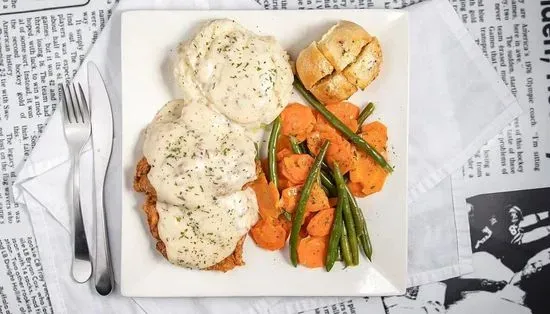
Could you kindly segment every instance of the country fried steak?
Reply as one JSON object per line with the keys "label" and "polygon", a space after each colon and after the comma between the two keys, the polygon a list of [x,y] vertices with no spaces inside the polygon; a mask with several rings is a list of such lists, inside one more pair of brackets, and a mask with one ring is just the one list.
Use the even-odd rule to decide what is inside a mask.
{"label": "country fried steak", "polygon": [[[156,241],[156,249],[167,259],[166,247],[160,238],[158,232],[158,227],[159,215],[156,206],[157,198],[156,191],[150,182],[147,175],[151,167],[144,156],[138,163],[136,167],[136,173],[134,178],[133,187],[135,191],[145,193],[145,201],[143,205],[143,209],[146,215],[149,228],[152,236]],[[205,269],[226,272],[238,266],[244,265],[242,254],[244,240],[246,236],[243,236],[237,243],[236,247],[233,253],[218,263]]]}

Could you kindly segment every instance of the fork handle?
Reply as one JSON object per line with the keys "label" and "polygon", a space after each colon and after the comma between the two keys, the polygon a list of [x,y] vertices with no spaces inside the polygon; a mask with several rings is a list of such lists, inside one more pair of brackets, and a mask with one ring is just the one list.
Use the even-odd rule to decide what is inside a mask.
{"label": "fork handle", "polygon": [[73,231],[72,243],[73,245],[73,254],[71,271],[73,279],[77,282],[82,283],[88,281],[92,273],[92,266],[86,234],[83,221],[80,198],[80,151],[73,154],[72,165],[72,189],[73,219],[72,223]]}

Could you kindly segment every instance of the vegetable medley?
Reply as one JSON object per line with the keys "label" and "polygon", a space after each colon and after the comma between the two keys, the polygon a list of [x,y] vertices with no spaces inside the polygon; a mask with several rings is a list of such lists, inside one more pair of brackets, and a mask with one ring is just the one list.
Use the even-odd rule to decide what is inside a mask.
{"label": "vegetable medley", "polygon": [[295,266],[299,264],[312,268],[324,266],[329,272],[337,260],[343,260],[346,266],[358,265],[360,256],[359,246],[367,258],[371,258],[372,250],[363,213],[354,197],[365,197],[381,190],[388,174],[392,169],[386,161],[387,129],[380,121],[363,124],[374,110],[374,104],[370,103],[361,111],[359,107],[347,101],[325,105],[321,104],[295,80],[296,87],[312,107],[296,103],[290,103],[273,123],[268,150],[268,158],[258,162],[258,177],[251,185],[258,199],[260,218],[250,233],[256,244],[265,249],[274,251],[285,248],[288,238],[291,263]]}

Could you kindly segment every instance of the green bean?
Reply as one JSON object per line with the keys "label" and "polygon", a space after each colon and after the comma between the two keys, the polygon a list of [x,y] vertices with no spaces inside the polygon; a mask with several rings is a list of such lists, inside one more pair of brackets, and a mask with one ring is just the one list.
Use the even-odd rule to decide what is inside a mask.
{"label": "green bean", "polygon": [[[344,224],[344,232],[341,234],[343,239],[345,234],[345,241],[341,239],[340,242],[344,258],[348,266],[359,264],[359,259],[357,239],[353,222],[353,219],[350,211],[349,202],[349,196],[347,192],[347,188],[344,177],[337,166],[337,163],[334,163],[333,175],[336,181],[338,192],[338,199],[343,202],[342,209],[342,213]],[[348,261],[346,254],[351,253],[351,256]]]}
{"label": "green bean", "polygon": [[[334,264],[336,259],[341,235],[342,235],[343,223],[343,207],[346,200],[346,195],[344,190],[342,193],[339,193],[339,195],[344,195],[344,197],[339,197],[338,200],[335,212],[335,216],[332,227],[332,230],[329,236],[329,240],[325,265],[327,271],[330,271]],[[339,166],[335,163],[335,169]],[[339,186],[338,191],[340,192],[341,186]]]}
{"label": "green bean", "polygon": [[[333,176],[336,182],[338,201],[332,231],[329,238],[328,250],[326,264],[327,271],[330,271],[334,263],[334,255],[339,242],[342,255],[347,265],[352,265],[346,261],[351,261],[350,249],[349,245],[345,246],[348,242],[347,237],[345,243],[340,238],[342,237],[344,228],[343,216],[347,206],[349,206],[348,201],[348,195],[346,189],[346,185],[342,173],[340,172],[338,163],[334,161],[333,168]],[[344,243],[343,247],[342,243]]]}
{"label": "green bean", "polygon": [[[355,198],[347,186],[345,184],[346,193],[348,197],[349,207],[353,222],[356,238],[355,243],[359,242],[359,245],[369,260],[372,258],[372,247],[365,220],[363,213],[359,207]],[[321,172],[321,182],[329,196],[337,196],[337,188],[332,177],[323,169],[323,166],[327,168],[329,167],[322,161]],[[356,249],[354,257],[354,261],[358,261],[359,254],[358,253],[357,244],[350,243],[351,247],[355,247]],[[290,141],[294,151],[294,144],[297,144],[297,141],[291,137]],[[296,149],[294,152],[297,153]]]}
{"label": "green bean", "polygon": [[362,211],[359,207],[355,198],[352,194],[348,187],[346,185],[346,189],[351,212],[354,221],[357,238],[363,251],[369,260],[371,260],[372,254],[372,247],[365,219]]}
{"label": "green bean", "polygon": [[[321,170],[325,171],[328,175],[329,178],[332,178],[332,175],[329,174],[332,172],[332,169],[329,167],[328,166],[324,161],[321,165]],[[309,154],[312,155],[314,158],[313,154]],[[333,179],[332,181],[334,181]]]}
{"label": "green bean", "polygon": [[[322,186],[325,191],[330,196],[334,196],[336,193],[336,187],[330,178],[330,176],[322,169],[321,168],[320,177],[320,182]],[[290,138],[290,142],[293,153],[298,154],[304,154],[306,153],[299,143],[298,142],[296,138],[291,136]],[[321,163],[324,164],[324,162]],[[311,156],[314,157],[316,156]]]}
{"label": "green bean", "polygon": [[331,174],[330,175],[331,170],[325,162],[322,162],[321,167],[321,181],[325,187],[326,187],[329,192],[329,194],[328,195],[332,197],[336,197],[338,192],[337,193],[337,188],[334,180]]}
{"label": "green bean", "polygon": [[328,195],[330,194],[330,190],[329,192],[326,187],[319,181],[321,180],[318,180],[318,183],[325,194]]}
{"label": "green bean", "polygon": [[277,117],[273,122],[270,136],[268,146],[268,153],[269,175],[269,180],[274,183],[275,187],[278,188],[277,166],[276,155],[276,148],[277,140],[279,136],[280,128],[280,117]]}
{"label": "green bean", "polygon": [[295,215],[292,224],[290,239],[290,256],[292,264],[296,267],[298,263],[297,254],[297,249],[299,237],[299,233],[305,214],[305,209],[313,184],[318,178],[320,170],[320,166],[330,144],[327,140],[322,147],[313,164],[306,180],[303,186],[295,211]]}
{"label": "green bean", "polygon": [[339,131],[359,148],[371,156],[375,161],[378,164],[390,174],[393,170],[393,169],[383,156],[379,153],[360,136],[359,136],[351,130],[333,114],[322,104],[308,91],[304,87],[300,80],[296,77],[294,81],[294,86],[310,104],[314,108],[322,114],[324,118],[328,121]]}
{"label": "green bean", "polygon": [[321,183],[328,193],[326,194],[332,197],[337,195],[337,189],[335,185],[330,177],[330,175],[322,169],[321,170],[320,175]]}
{"label": "green bean", "polygon": [[306,144],[305,146],[305,142],[300,143],[294,136],[290,136],[289,138],[293,152],[293,153],[298,154],[309,154],[311,155],[308,150]]}
{"label": "green bean", "polygon": [[[329,196],[333,196],[333,197],[337,196],[337,190],[335,182],[331,174],[330,175],[331,169],[324,161],[321,164],[321,180],[329,192],[330,192]],[[312,156],[314,154],[310,153],[311,157]]]}
{"label": "green bean", "polygon": [[[365,219],[362,211],[359,207],[355,198],[347,186],[345,186],[348,197],[350,211],[353,219],[353,223],[357,240],[360,246],[367,257],[370,260],[372,256],[372,247],[368,233]],[[323,161],[321,171],[321,181],[327,194],[332,197],[337,196],[337,188],[332,177],[323,169],[323,165],[328,168],[328,167]],[[355,259],[358,262],[358,250]]]}
{"label": "green bean", "polygon": [[373,112],[375,108],[375,107],[374,103],[370,102],[369,102],[366,107],[362,110],[358,117],[358,123],[359,129],[364,122]]}
{"label": "green bean", "polygon": [[292,150],[294,154],[302,154],[304,153],[302,148],[295,137],[294,136],[290,136],[289,138]]}
{"label": "green bean", "polygon": [[347,237],[349,244],[349,248],[351,252],[352,258],[352,265],[358,265],[359,261],[359,255],[358,240],[352,214],[350,208],[350,203],[351,201],[348,196],[346,192],[343,193],[346,197],[346,202],[343,207],[343,218],[347,235]]}
{"label": "green bean", "polygon": [[[289,141],[290,139],[291,148],[294,154],[305,154],[303,147],[298,142],[296,138],[292,136],[290,136]],[[327,187],[327,186],[323,177],[323,174],[321,173],[318,183],[322,186],[321,187],[327,195],[331,193],[330,191],[330,187]]]}
{"label": "green bean", "polygon": [[[330,169],[323,160],[321,164],[320,180],[322,185],[329,196],[336,196],[337,190],[336,192],[336,187],[332,180],[330,174],[326,171],[330,171]],[[291,146],[293,153],[298,154],[308,154],[315,158],[315,156],[310,152],[305,150],[305,148],[298,142],[296,138],[291,136],[290,139]]]}
{"label": "green bean", "polygon": [[[331,170],[325,162],[323,161],[321,164],[321,170],[320,175],[321,177],[321,181],[329,193],[327,194],[332,197],[338,196],[337,195],[337,188],[333,178],[331,174],[330,173]],[[311,152],[310,155],[312,155],[313,156]]]}
{"label": "green bean", "polygon": [[303,153],[310,154],[309,148],[307,146],[305,141],[301,143],[299,143],[299,145]]}
{"label": "green bean", "polygon": [[356,264],[353,263],[352,254],[350,248],[349,237],[348,237],[346,228],[343,222],[342,221],[343,226],[342,227],[342,234],[340,238],[340,247],[342,255],[344,261],[346,266],[351,266]]}

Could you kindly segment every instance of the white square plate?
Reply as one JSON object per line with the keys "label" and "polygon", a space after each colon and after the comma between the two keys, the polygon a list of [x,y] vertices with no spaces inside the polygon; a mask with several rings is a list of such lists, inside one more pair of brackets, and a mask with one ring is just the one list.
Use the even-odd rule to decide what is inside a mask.
{"label": "white square plate", "polygon": [[[122,19],[122,97],[123,101],[122,158],[123,167],[122,216],[121,289],[123,295],[141,297],[212,296],[315,296],[390,295],[403,293],[406,287],[407,259],[407,155],[409,84],[409,61],[408,20],[406,12],[386,10],[266,11],[132,11],[124,13]],[[374,253],[372,264],[362,255],[359,266],[345,269],[339,261],[329,274],[323,269],[293,268],[288,259],[288,249],[278,252],[271,252],[259,249],[248,236],[244,246],[244,258],[246,265],[225,273],[184,269],[171,264],[156,252],[141,209],[143,198],[131,189],[135,165],[141,157],[142,131],[164,104],[175,97],[169,82],[171,75],[169,56],[180,41],[191,38],[205,21],[219,18],[231,18],[256,33],[275,36],[294,60],[299,51],[321,36],[331,26],[341,19],[354,21],[379,38],[383,51],[384,62],[379,77],[363,92],[356,93],[351,99],[353,103],[363,106],[369,101],[375,102],[377,106],[374,116],[369,120],[379,119],[388,126],[389,148],[389,161],[396,169],[389,177],[382,191],[358,201],[366,216]],[[294,94],[293,99],[304,103],[298,95]]]}

